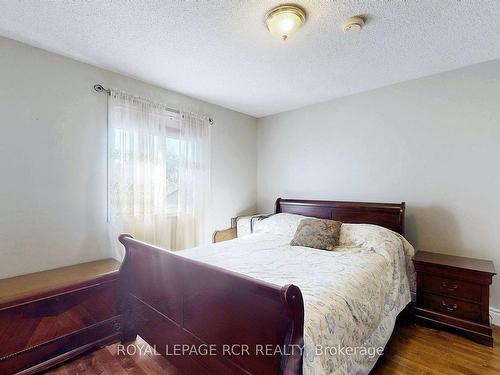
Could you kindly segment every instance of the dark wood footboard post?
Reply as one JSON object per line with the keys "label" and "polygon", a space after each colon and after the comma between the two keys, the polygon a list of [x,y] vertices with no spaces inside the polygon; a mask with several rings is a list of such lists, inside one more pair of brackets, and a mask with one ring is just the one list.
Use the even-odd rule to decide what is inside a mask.
{"label": "dark wood footboard post", "polygon": [[286,285],[281,289],[282,299],[287,307],[290,322],[285,342],[285,352],[289,354],[282,356],[280,368],[280,374],[285,375],[293,375],[302,374],[302,367],[304,343],[303,337],[304,321],[304,309],[303,298],[300,289],[294,285]]}
{"label": "dark wood footboard post", "polygon": [[119,241],[125,246],[125,256],[122,264],[120,268],[120,309],[122,324],[122,343],[128,343],[136,340],[137,334],[135,319],[133,309],[133,305],[131,302],[130,292],[133,281],[132,267],[130,265],[130,258],[131,256],[125,238],[134,238],[128,234],[123,234],[119,236]]}

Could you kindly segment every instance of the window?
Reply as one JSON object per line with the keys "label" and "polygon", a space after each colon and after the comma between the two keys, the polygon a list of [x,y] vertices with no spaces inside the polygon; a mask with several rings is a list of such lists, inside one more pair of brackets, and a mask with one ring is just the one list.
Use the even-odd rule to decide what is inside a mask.
{"label": "window", "polygon": [[177,214],[179,174],[179,158],[180,146],[178,117],[170,116],[166,122],[165,131],[160,134],[156,133],[149,133],[147,129],[141,130],[116,127],[112,130],[109,154],[111,164],[110,168],[115,171],[113,180],[110,181],[113,194],[111,201],[112,214],[124,217],[130,217],[151,214],[159,215],[164,214],[172,216]]}
{"label": "window", "polygon": [[164,105],[156,103],[121,92],[112,91],[108,103],[108,207],[112,241],[115,241],[120,233],[130,233],[139,239],[170,249],[181,249],[198,245],[208,238],[206,228],[206,217],[210,188],[210,130],[209,119],[187,112],[174,116]]}

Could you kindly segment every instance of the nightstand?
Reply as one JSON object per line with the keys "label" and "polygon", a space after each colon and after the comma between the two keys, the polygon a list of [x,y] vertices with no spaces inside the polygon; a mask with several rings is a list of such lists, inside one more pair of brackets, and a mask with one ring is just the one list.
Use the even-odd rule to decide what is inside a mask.
{"label": "nightstand", "polygon": [[489,289],[492,282],[492,277],[496,274],[493,263],[491,261],[418,251],[413,260],[417,276],[417,297],[415,309],[416,323],[433,325],[454,330],[478,342],[489,346],[493,345],[492,330],[489,319]]}

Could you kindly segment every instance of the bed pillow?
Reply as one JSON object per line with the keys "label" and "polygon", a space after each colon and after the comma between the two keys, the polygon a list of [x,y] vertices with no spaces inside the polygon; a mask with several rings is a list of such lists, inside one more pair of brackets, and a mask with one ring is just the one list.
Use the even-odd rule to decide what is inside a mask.
{"label": "bed pillow", "polygon": [[416,287],[415,273],[412,258],[415,253],[413,246],[401,235],[386,228],[380,226],[369,224],[343,224],[341,228],[341,232],[339,240],[339,247],[346,248],[363,248],[383,254],[385,249],[402,249],[406,265],[406,271],[410,286],[410,290],[415,291]]}
{"label": "bed pillow", "polygon": [[306,216],[284,213],[280,213],[271,216],[265,219],[257,221],[254,225],[253,233],[261,233],[282,235],[286,236],[293,237],[294,234],[299,224],[302,219],[306,218]]}
{"label": "bed pillow", "polygon": [[345,224],[342,225],[339,241],[339,246],[343,247],[366,248],[370,249],[371,248],[378,247],[387,239],[393,238],[397,241],[400,241],[398,234],[386,228],[377,225],[369,224]]}
{"label": "bed pillow", "polygon": [[324,250],[333,250],[338,244],[342,223],[338,221],[324,219],[310,218],[306,218],[301,221],[290,244],[293,246],[301,246]]}

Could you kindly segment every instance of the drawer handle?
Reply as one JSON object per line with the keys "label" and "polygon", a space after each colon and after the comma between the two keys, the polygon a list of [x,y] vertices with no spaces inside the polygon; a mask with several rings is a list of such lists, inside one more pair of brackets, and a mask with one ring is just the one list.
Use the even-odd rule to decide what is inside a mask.
{"label": "drawer handle", "polygon": [[446,282],[442,282],[442,287],[447,289],[449,291],[456,291],[454,290],[458,289],[458,284],[454,284],[450,287],[448,286]]}
{"label": "drawer handle", "polygon": [[453,304],[453,306],[448,306],[444,300],[442,302],[442,306],[448,310],[451,311],[455,311],[457,308],[458,307],[457,304]]}

